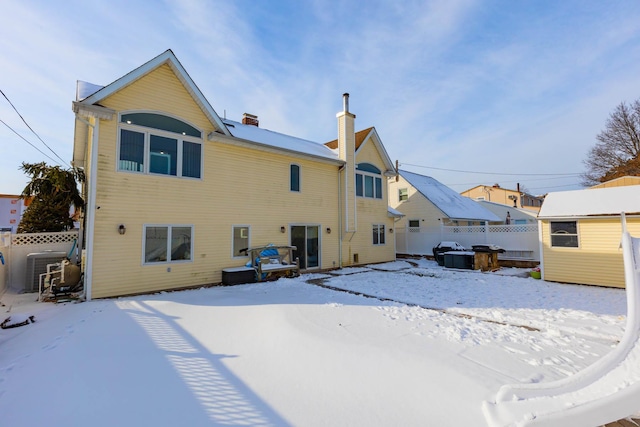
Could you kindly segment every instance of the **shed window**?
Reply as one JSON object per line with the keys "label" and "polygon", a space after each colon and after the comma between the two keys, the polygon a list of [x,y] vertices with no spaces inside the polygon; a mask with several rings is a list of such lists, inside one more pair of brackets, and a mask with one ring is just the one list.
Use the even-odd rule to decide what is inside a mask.
{"label": "shed window", "polygon": [[578,247],[578,238],[577,221],[553,221],[550,223],[551,235],[551,247]]}
{"label": "shed window", "polygon": [[406,188],[402,188],[398,190],[398,196],[399,202],[408,200],[408,189]]}

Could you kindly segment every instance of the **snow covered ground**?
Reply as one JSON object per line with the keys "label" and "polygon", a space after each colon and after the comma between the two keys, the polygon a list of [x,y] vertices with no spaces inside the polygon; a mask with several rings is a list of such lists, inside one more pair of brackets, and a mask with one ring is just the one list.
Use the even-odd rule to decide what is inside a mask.
{"label": "snow covered ground", "polygon": [[481,407],[505,383],[552,381],[575,373],[611,351],[623,334],[626,305],[624,290],[550,283],[530,278],[524,269],[503,269],[494,273],[446,269],[429,260],[401,261],[258,284],[203,289],[63,305],[32,303],[33,296],[3,296],[2,318],[35,315],[37,323],[0,331],[0,424],[10,426],[130,426],[215,425],[288,426],[486,425]]}

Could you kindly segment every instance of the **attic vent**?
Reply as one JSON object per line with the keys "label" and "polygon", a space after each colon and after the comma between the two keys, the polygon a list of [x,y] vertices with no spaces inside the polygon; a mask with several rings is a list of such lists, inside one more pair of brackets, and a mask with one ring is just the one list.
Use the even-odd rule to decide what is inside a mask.
{"label": "attic vent", "polygon": [[243,116],[242,120],[242,124],[254,126],[259,127],[259,125],[258,116],[246,113],[244,113]]}

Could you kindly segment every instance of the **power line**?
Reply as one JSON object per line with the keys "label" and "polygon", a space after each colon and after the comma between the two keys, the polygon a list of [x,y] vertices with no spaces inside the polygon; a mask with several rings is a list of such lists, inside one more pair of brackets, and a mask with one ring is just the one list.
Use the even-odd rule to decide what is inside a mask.
{"label": "power line", "polygon": [[[56,157],[62,161],[62,163],[68,165],[68,163],[57,154],[31,127],[13,104],[2,90],[0,88],[0,92],[7,101],[12,107],[24,123],[29,129]],[[14,133],[18,134],[15,130],[11,129]],[[2,122],[7,126],[7,123]]]}
{"label": "power line", "polygon": [[432,169],[451,172],[468,173],[480,174],[495,175],[520,176],[577,176],[582,175],[579,173],[545,173],[541,174],[523,173],[508,173],[488,172],[484,172],[463,170],[459,170],[442,168],[427,166],[404,163],[401,163],[402,166],[406,165],[407,166],[419,167],[421,168]]}
{"label": "power line", "polygon": [[59,162],[42,151],[17,132],[1,119],[0,118],[0,122],[3,124],[18,136],[43,155],[51,160],[56,164]]}
{"label": "power line", "polygon": [[[526,182],[540,181],[544,181],[562,179],[573,179],[573,176],[560,176],[558,177],[551,177],[543,178],[531,179],[527,179]],[[447,184],[452,186],[463,185],[476,185],[479,183],[475,182],[469,182],[471,183],[467,183]],[[509,183],[522,183],[522,180],[504,181],[500,180],[500,184]]]}

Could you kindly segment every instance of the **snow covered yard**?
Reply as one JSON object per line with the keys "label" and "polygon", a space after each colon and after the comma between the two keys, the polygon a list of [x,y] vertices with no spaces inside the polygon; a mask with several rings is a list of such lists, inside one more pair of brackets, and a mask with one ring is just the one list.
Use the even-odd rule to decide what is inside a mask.
{"label": "snow covered yard", "polygon": [[[15,303],[2,307],[3,317],[35,314],[37,323],[0,331],[0,411],[3,425],[19,426],[206,425],[338,426],[343,425],[486,425],[480,406],[505,383],[549,381],[567,376],[589,365],[613,348],[623,333],[626,306],[624,290],[548,283],[526,277],[526,269],[508,269],[493,273],[444,269],[431,261],[419,260],[416,267],[403,261],[250,285],[211,288],[64,305]],[[338,291],[325,287],[338,288],[379,298]]]}

